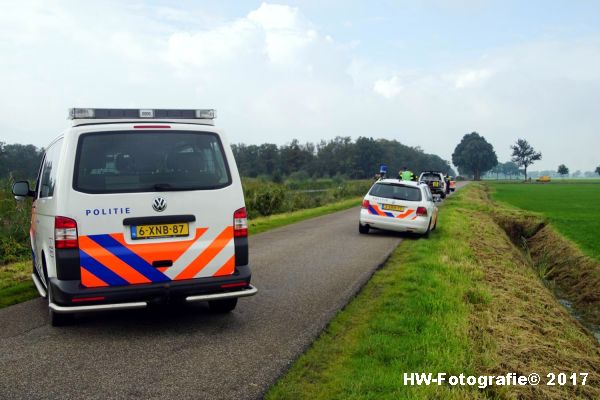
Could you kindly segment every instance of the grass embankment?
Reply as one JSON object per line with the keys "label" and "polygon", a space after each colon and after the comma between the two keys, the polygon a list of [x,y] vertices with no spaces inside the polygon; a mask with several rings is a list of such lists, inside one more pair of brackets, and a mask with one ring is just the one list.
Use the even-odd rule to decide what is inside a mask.
{"label": "grass embankment", "polygon": [[[34,298],[38,295],[36,290],[31,280],[31,261],[24,261],[0,266],[0,308],[8,306]],[[287,225],[307,219],[324,215],[356,206],[360,204],[361,198],[357,197],[332,203],[319,207],[274,215],[266,217],[257,217],[249,221],[249,235],[256,234]]]}
{"label": "grass embankment", "polygon": [[572,182],[566,181],[547,184],[499,183],[488,183],[493,190],[492,196],[496,200],[507,203],[520,208],[542,214],[558,231],[579,245],[582,251],[586,254],[600,260],[600,215],[600,180],[589,180],[589,182]]}
{"label": "grass embankment", "polygon": [[31,280],[31,272],[32,270],[31,261],[24,261],[2,266],[0,266],[0,308],[4,307],[28,300],[37,296],[37,292]]}
{"label": "grass embankment", "polygon": [[[427,240],[404,240],[383,269],[377,272],[357,297],[335,317],[319,338],[267,395],[267,399],[326,399],[335,398],[388,399],[411,398],[415,399],[514,398],[532,399],[599,398],[598,375],[600,371],[600,353],[596,341],[560,306],[529,265],[527,260],[492,218],[493,207],[481,185],[472,184],[453,195],[441,209],[438,230]],[[403,379],[405,372],[444,372],[450,374],[494,375],[539,373],[545,381],[548,372],[590,372],[586,386],[489,387],[483,390],[466,386],[406,386]]]}

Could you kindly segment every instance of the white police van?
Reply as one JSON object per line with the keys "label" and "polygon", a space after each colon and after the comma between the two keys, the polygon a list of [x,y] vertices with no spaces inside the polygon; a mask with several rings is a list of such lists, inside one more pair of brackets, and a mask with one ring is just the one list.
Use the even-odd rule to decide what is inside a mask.
{"label": "white police van", "polygon": [[208,301],[210,309],[216,312],[228,312],[235,308],[238,297],[254,295],[258,290],[250,285],[251,273],[248,260],[247,217],[241,183],[232,151],[223,133],[214,126],[215,110],[119,109],[74,108],[69,114],[72,125],[46,148],[35,187],[31,190],[27,181],[15,182],[12,193],[18,198],[33,196],[30,236],[33,259],[33,280],[41,296],[48,297],[51,322],[55,326],[69,322],[74,313],[93,311],[137,308],[173,300]]}

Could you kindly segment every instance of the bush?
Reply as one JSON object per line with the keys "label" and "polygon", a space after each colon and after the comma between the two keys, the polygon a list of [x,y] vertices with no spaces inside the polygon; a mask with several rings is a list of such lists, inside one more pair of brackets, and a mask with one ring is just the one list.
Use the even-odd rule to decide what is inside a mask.
{"label": "bush", "polygon": [[0,181],[0,264],[8,263],[26,259],[30,256],[29,236],[29,232],[31,205],[31,199],[17,202],[12,195],[10,188],[12,183],[5,181]]}

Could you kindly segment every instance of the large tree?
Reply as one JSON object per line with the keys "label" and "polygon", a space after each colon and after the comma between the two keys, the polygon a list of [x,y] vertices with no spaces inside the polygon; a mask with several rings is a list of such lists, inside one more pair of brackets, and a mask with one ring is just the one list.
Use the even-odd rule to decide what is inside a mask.
{"label": "large tree", "polygon": [[600,166],[597,166],[595,170],[595,173],[599,175],[600,175]]}
{"label": "large tree", "polygon": [[512,155],[512,160],[519,166],[523,167],[525,176],[525,180],[527,180],[527,167],[535,162],[542,159],[542,155],[541,152],[536,152],[534,148],[524,139],[518,139],[516,143],[510,146],[513,152]]}
{"label": "large tree", "polygon": [[457,166],[462,174],[472,175],[475,180],[480,180],[481,176],[498,164],[497,157],[492,145],[486,141],[484,137],[480,135],[476,132],[464,135],[462,140],[456,147],[452,156],[452,163]]}
{"label": "large tree", "polygon": [[569,170],[567,166],[564,164],[562,164],[558,166],[558,171],[557,169],[558,174],[560,174],[564,179],[564,176],[569,174]]}

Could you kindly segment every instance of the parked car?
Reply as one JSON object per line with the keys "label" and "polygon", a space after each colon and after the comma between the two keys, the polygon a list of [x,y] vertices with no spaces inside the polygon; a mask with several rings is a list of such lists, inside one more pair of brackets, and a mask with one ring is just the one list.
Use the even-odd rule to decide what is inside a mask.
{"label": "parked car", "polygon": [[426,236],[437,227],[438,210],[429,187],[423,183],[393,179],[386,179],[375,182],[363,200],[359,218],[359,232],[366,235],[371,228],[402,232],[412,232]]}

